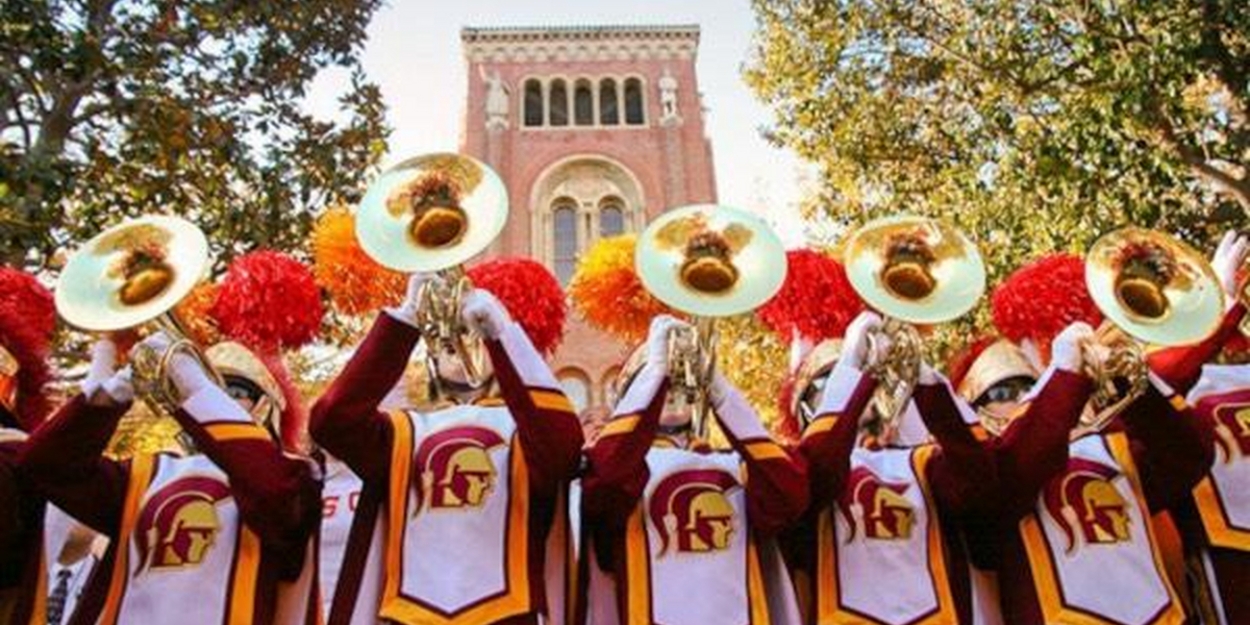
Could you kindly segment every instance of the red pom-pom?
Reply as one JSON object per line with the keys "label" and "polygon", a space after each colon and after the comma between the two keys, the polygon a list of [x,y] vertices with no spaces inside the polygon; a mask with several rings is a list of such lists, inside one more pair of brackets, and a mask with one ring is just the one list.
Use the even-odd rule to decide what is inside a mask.
{"label": "red pom-pom", "polygon": [[309,268],[290,256],[275,251],[256,251],[236,258],[231,264],[220,286],[212,312],[224,334],[261,352],[266,352],[286,348],[297,348],[313,340],[321,324],[323,309],[320,293]]}
{"label": "red pom-pom", "polygon": [[980,336],[957,351],[948,361],[947,376],[953,388],[958,388],[972,366],[984,351],[998,339],[994,336]]}
{"label": "red pom-pom", "polygon": [[50,344],[56,321],[54,301],[51,292],[29,274],[12,268],[0,267],[0,345],[12,354],[18,363],[18,390],[17,419],[22,427],[28,431],[37,426],[47,416],[50,406],[44,392],[44,387],[52,377],[48,363]]}
{"label": "red pom-pom", "polygon": [[1102,316],[1089,294],[1085,282],[1084,262],[1080,257],[1069,254],[1054,254],[1040,259],[1015,271],[993,291],[991,302],[993,323],[1003,336],[1018,344],[1027,339],[1032,341],[1044,354],[1048,354],[1051,341],[1067,326],[1080,320],[1096,327],[1102,322]]}
{"label": "red pom-pom", "polygon": [[814,342],[842,336],[850,323],[866,307],[850,284],[843,266],[828,255],[809,249],[787,251],[788,272],[785,281],[777,294],[757,311],[758,318],[787,342],[797,334]]}
{"label": "red pom-pom", "polygon": [[490,292],[499,299],[513,319],[519,323],[539,351],[548,355],[555,351],[563,337],[567,310],[564,292],[555,276],[539,262],[523,258],[511,258],[486,261],[471,268],[468,272],[468,276],[475,286]]}

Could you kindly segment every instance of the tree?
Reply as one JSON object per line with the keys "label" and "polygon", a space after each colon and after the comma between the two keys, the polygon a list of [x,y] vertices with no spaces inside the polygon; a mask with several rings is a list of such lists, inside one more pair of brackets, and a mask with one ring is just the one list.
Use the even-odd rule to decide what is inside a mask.
{"label": "tree", "polygon": [[[352,198],[379,162],[388,133],[379,89],[364,78],[359,58],[367,24],[381,0],[306,0],[299,2],[225,2],[206,0],[30,0],[0,3],[0,261],[40,270],[56,263],[56,253],[68,241],[88,235],[124,216],[168,211],[188,216],[207,230],[221,265],[234,255],[257,246],[291,249],[302,247],[315,211],[329,203]],[[350,89],[341,95],[342,120],[318,120],[302,111],[302,100],[319,71],[335,66],[351,74]]]}
{"label": "tree", "polygon": [[1100,233],[1130,223],[1166,229],[1202,243],[1223,229],[1243,224],[1250,209],[1250,4],[1237,0],[975,0],[971,2],[892,0],[754,0],[759,25],[754,52],[744,73],[749,84],[776,112],[770,138],[821,165],[824,185],[808,209],[833,215],[851,225],[866,218],[903,211],[950,217],[977,238],[995,279],[1036,254],[1059,249],[1082,250]]}

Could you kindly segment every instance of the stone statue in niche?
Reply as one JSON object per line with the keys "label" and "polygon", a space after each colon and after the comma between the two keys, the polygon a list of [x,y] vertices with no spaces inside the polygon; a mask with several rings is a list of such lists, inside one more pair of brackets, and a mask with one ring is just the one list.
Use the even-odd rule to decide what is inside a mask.
{"label": "stone statue in niche", "polygon": [[678,113],[678,81],[672,75],[670,71],[666,68],[658,83],[660,91],[661,121],[680,121],[680,117]]}
{"label": "stone statue in niche", "polygon": [[486,123],[487,129],[504,129],[508,128],[509,102],[509,89],[497,70],[491,75],[487,75],[485,69],[479,66],[479,73],[487,88],[485,104]]}

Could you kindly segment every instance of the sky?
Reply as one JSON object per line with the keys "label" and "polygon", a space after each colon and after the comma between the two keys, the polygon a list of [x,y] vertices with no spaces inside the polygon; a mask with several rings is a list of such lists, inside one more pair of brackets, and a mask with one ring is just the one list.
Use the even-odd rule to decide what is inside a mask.
{"label": "sky", "polygon": [[[362,60],[369,79],[380,85],[393,132],[384,166],[424,152],[457,151],[466,81],[459,37],[462,26],[520,26],[624,24],[700,24],[701,41],[697,67],[708,115],[705,129],[712,142],[720,203],[754,210],[773,223],[789,246],[801,245],[803,234],[794,205],[800,197],[801,162],[791,152],[768,145],[759,130],[771,121],[769,109],[757,100],[740,76],[751,47],[754,19],[748,0],[641,0],[610,2],[591,0],[392,0],[372,18]],[[318,116],[332,117],[338,108],[336,100],[348,78],[343,73],[327,72],[315,82],[308,99],[308,109]]]}

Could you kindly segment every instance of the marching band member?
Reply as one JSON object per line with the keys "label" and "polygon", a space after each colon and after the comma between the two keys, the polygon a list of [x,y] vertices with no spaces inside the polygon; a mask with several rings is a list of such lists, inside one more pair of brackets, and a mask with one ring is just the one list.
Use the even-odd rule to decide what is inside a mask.
{"label": "marching band member", "polygon": [[642,362],[595,445],[587,452],[588,468],[582,480],[582,520],[592,529],[599,561],[615,575],[620,623],[655,622],[679,624],[780,622],[782,612],[765,597],[766,573],[761,557],[763,539],[776,534],[800,515],[808,502],[805,467],[772,439],[742,395],[718,374],[710,390],[712,410],[734,450],[716,453],[692,436],[690,405],[670,401],[667,358],[670,330],[684,323],[664,315],[654,318]]}
{"label": "marching band member", "polygon": [[[1180,623],[1186,617],[1175,588],[1168,577],[1151,521],[1152,513],[1167,509],[1195,482],[1210,457],[1209,435],[1194,419],[1184,417],[1184,403],[1153,375],[1142,395],[1123,408],[1107,427],[1091,419],[1093,408],[1076,409],[1076,400],[1090,397],[1091,386],[1077,373],[1087,366],[1082,353],[1094,339],[1089,323],[1101,319],[1085,288],[1083,263],[1079,258],[1057,254],[1018,270],[997,288],[993,297],[994,321],[1007,341],[995,342],[976,355],[966,373],[955,373],[960,394],[977,408],[987,429],[1001,436],[994,441],[1002,483],[999,500],[996,555],[1004,619],[1008,623]],[[1045,364],[1049,366],[1034,391],[1023,395]],[[1105,359],[1105,347],[1093,350]]]}
{"label": "marching band member", "polygon": [[[812,535],[805,540],[816,545],[806,567],[812,578],[814,602],[810,623],[859,623],[862,618],[874,623],[939,622],[973,623],[975,611],[968,586],[965,556],[951,538],[970,519],[984,512],[997,480],[993,458],[975,436],[960,412],[949,402],[926,397],[945,393],[939,376],[925,365],[896,430],[888,427],[868,407],[878,384],[862,370],[877,354],[870,351],[867,336],[882,323],[875,313],[864,312],[851,324],[841,345],[826,343],[812,350],[800,366],[805,381],[794,388],[796,410],[808,416],[799,449],[812,468]],[[922,412],[920,405],[943,407]]]}
{"label": "marching band member", "polygon": [[[546,599],[543,582],[545,540],[557,513],[564,486],[577,469],[582,438],[577,416],[540,353],[554,347],[560,331],[532,338],[536,322],[562,324],[563,315],[536,320],[535,302],[560,289],[553,276],[531,260],[487,262],[495,276],[510,283],[508,309],[489,291],[477,287],[465,295],[461,309],[453,312],[464,327],[481,337],[490,360],[482,374],[490,381],[478,387],[471,386],[464,362],[440,345],[427,345],[432,378],[452,405],[432,412],[380,412],[379,404],[399,379],[422,334],[417,325],[422,289],[442,277],[420,273],[412,275],[403,305],[382,313],[350,362],[313,409],[311,428],[314,439],[358,474],[364,483],[329,623],[372,623],[382,619],[398,623],[537,624]],[[475,269],[468,274],[480,286],[485,277]]]}
{"label": "marching band member", "polygon": [[43,551],[43,523],[45,502],[19,470],[18,457],[30,433],[43,421],[48,409],[44,388],[50,377],[48,362],[50,342],[55,320],[51,294],[30,275],[14,269],[0,267],[0,623],[23,625],[45,622],[44,603],[46,592],[45,562],[48,556]]}
{"label": "marching band member", "polygon": [[[1250,484],[1250,429],[1250,364],[1236,361],[1246,353],[1245,337],[1238,338],[1238,326],[1245,319],[1246,305],[1239,293],[1238,271],[1245,263],[1250,247],[1250,239],[1228,232],[1215,252],[1212,265],[1230,305],[1219,329],[1200,344],[1157,350],[1148,357],[1152,370],[1179,393],[1185,394],[1196,415],[1215,427],[1216,459],[1210,470],[1184,501],[1172,511],[1184,539],[1193,602],[1203,622],[1221,625],[1250,622],[1250,597],[1243,590],[1250,581],[1250,501],[1243,495]],[[1227,363],[1215,364],[1222,348],[1230,355]]]}
{"label": "marching band member", "polygon": [[[314,540],[320,505],[319,469],[304,457],[284,452],[279,441],[291,424],[280,415],[289,401],[265,366],[240,344],[220,343],[208,351],[209,364],[224,376],[225,386],[218,386],[198,359],[179,348],[165,333],[157,332],[137,345],[131,355],[131,366],[114,373],[117,348],[106,338],[93,347],[91,372],[80,394],[64,406],[56,418],[33,435],[21,458],[22,466],[56,505],[111,539],[111,546],[70,622],[105,624],[139,622],[217,623],[315,623],[317,615]],[[168,361],[168,373],[177,405],[168,407],[200,453],[188,456],[142,455],[117,462],[101,455],[133,397],[132,368],[139,368],[149,380],[163,359]],[[192,602],[171,597],[196,597]]]}

